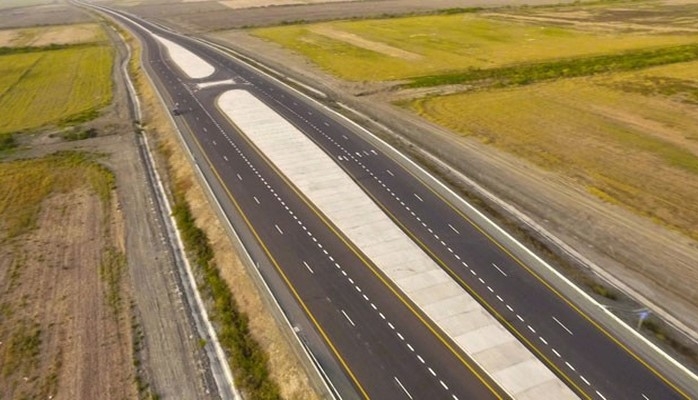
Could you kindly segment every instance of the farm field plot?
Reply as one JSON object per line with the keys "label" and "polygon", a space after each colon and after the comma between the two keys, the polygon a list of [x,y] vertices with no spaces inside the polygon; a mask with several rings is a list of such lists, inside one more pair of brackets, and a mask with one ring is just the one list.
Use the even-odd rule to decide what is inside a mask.
{"label": "farm field plot", "polygon": [[698,32],[691,34],[628,33],[622,30],[608,31],[589,31],[531,21],[505,21],[475,14],[458,14],[357,21],[344,21],[254,29],[251,34],[277,43],[307,57],[323,69],[341,78],[354,81],[374,81],[397,80],[477,68],[482,69],[565,58],[572,58],[616,53],[623,51],[673,46],[698,42]]}
{"label": "farm field plot", "polygon": [[0,30],[0,47],[45,46],[53,44],[58,45],[97,42],[102,42],[107,39],[103,30],[98,24],[90,23],[82,24],[60,25],[45,27],[40,27]]}
{"label": "farm field plot", "polygon": [[96,115],[97,111],[111,102],[112,91],[111,72],[113,60],[113,51],[110,47],[101,45],[80,45],[52,50],[39,49],[35,52],[22,52],[0,55],[0,114],[4,115],[0,122],[0,133],[19,132],[38,128],[47,125],[86,120]]}
{"label": "farm field plot", "polygon": [[568,7],[564,6],[552,8],[534,8],[518,10],[511,13],[505,12],[488,14],[487,16],[504,21],[545,23],[552,25],[592,31],[617,31],[655,33],[693,33],[698,32],[698,8],[694,0],[657,0],[628,3],[619,2],[612,4],[600,2],[593,6],[580,7],[576,6]]}
{"label": "farm field plot", "polygon": [[128,294],[122,274],[126,271],[122,240],[123,223],[119,218],[113,198],[114,176],[86,153],[58,153],[40,158],[0,163],[0,232],[0,378],[0,399],[66,398],[113,399],[137,398],[131,340],[131,321]]}
{"label": "farm field plot", "polygon": [[26,7],[39,5],[43,5],[53,3],[53,0],[0,0],[0,9],[4,9],[22,7]]}
{"label": "farm field plot", "polygon": [[698,236],[698,156],[698,62],[692,62],[650,69],[640,72],[564,80],[521,87],[433,97],[412,100],[405,105],[418,114],[461,135],[474,137],[572,179],[603,200],[622,205],[681,231],[694,238]]}

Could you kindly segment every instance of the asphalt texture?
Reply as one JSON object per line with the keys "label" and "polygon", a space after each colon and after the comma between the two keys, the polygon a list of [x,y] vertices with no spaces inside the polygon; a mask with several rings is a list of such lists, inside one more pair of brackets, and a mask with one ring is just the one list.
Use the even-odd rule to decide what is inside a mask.
{"label": "asphalt texture", "polygon": [[[157,43],[137,26],[126,24],[142,37],[147,52],[145,58],[167,100],[176,105],[181,123],[187,126],[192,136],[187,138],[201,168],[213,167],[209,173],[223,184],[217,194],[222,203],[240,215],[275,267],[274,272],[287,286],[361,397],[384,399],[403,398],[489,398],[506,397],[466,356],[457,352],[395,289],[370,269],[355,248],[342,239],[246,139],[215,106],[217,96],[233,87],[248,90],[310,137],[336,161],[424,250],[582,398],[599,399],[688,399],[684,392],[560,295],[421,180],[356,133],[346,122],[272,79],[219,52],[197,42],[140,22],[145,27],[183,46],[215,66],[216,72],[202,82],[232,79],[237,83],[199,89],[172,64]],[[326,250],[342,268],[333,267],[322,250]],[[395,333],[407,338],[411,351]],[[371,304],[362,299],[362,293],[374,300]],[[368,170],[381,179],[370,177]]]}

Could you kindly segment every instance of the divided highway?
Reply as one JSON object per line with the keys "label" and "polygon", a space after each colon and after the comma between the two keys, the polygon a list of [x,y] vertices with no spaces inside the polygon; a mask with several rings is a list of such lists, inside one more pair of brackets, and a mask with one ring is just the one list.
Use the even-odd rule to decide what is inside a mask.
{"label": "divided highway", "polygon": [[[332,157],[375,202],[436,262],[558,376],[583,399],[689,399],[688,389],[680,387],[597,324],[446,200],[429,185],[364,138],[340,118],[265,75],[212,48],[132,17],[120,20],[141,38],[145,51],[143,59],[162,93],[181,112],[180,121],[192,134],[186,138],[200,166],[222,185],[216,196],[234,212],[242,216],[248,228],[337,361],[360,397],[381,399],[472,398],[507,398],[506,394],[394,287],[371,269],[360,252],[320,216],[317,211],[229,121],[215,106],[218,95],[232,88],[247,90],[297,127]],[[215,67],[215,73],[203,81],[189,78],[173,64],[158,42],[143,27],[188,49]],[[197,86],[197,82],[230,81],[217,86]]]}

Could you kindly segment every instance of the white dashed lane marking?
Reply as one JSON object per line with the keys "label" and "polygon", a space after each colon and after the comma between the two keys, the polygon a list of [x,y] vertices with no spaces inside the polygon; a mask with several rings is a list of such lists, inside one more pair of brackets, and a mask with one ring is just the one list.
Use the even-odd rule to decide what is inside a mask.
{"label": "white dashed lane marking", "polygon": [[[364,169],[373,178],[397,201],[419,222],[433,235],[439,240],[437,234],[422,221],[420,217],[405,204],[392,189],[388,187],[371,171],[360,161],[356,158],[361,158],[370,154],[364,149],[363,154],[360,152],[355,152],[356,156],[345,149],[333,139],[295,112],[279,102],[278,99],[273,99],[299,117],[317,131],[341,149],[347,156],[343,158],[347,161],[351,159]],[[253,166],[216,122],[214,122],[221,132],[259,178],[281,203],[285,205],[281,199]],[[408,349],[413,352],[421,364],[425,365],[432,376],[436,377],[437,375],[433,368],[427,366],[426,361],[422,356],[418,354],[411,344],[405,342]],[[370,303],[371,306],[386,323],[390,329],[395,330],[395,326],[387,320],[386,316],[378,310],[374,303]],[[457,260],[461,260],[460,256],[441,239],[440,242]],[[344,271],[338,263],[333,263],[337,268],[348,280],[352,284],[354,283],[352,279],[348,277],[346,271]],[[307,229],[297,218],[295,218],[310,237],[317,243],[317,239]],[[497,299],[505,304],[508,310],[513,313],[514,312],[511,306],[505,303],[504,299],[500,295],[496,295]],[[470,270],[473,275],[477,276],[476,272],[468,266],[467,262],[460,261],[465,268]],[[494,293],[494,289],[490,286],[486,285],[485,281],[479,276],[479,281],[488,288],[490,292]],[[449,228],[456,233],[460,235],[460,231],[448,223]],[[501,268],[493,264],[503,276],[508,276]],[[396,334],[404,343],[405,339],[402,334],[396,331]],[[412,193],[420,202],[425,202],[418,194]],[[448,386],[443,381],[439,380],[444,389],[448,390]],[[341,310],[347,319],[354,326],[353,322],[345,312]],[[363,299],[369,303],[369,297],[362,293]],[[525,319],[516,313],[517,318],[523,323]],[[326,250],[325,254],[332,262],[333,259]],[[361,293],[360,286],[354,285],[357,292]],[[385,170],[389,175],[395,176],[391,170]],[[283,235],[283,231],[275,224],[276,229]],[[562,357],[554,348],[552,350],[557,356]],[[293,212],[287,207],[284,208],[293,216]],[[535,329],[529,325],[527,325],[530,330],[535,333]],[[304,262],[311,273],[315,272]],[[451,398],[458,400],[455,395],[451,393]],[[540,337],[541,341],[547,345],[546,340]],[[371,149],[372,154],[377,155],[376,151]],[[346,134],[341,136],[348,141]],[[568,363],[570,370],[575,368]],[[255,200],[259,205],[259,202],[255,196]],[[587,382],[586,378],[582,377],[585,382]],[[602,397],[598,390],[597,393]],[[341,160],[342,156],[337,158]],[[565,328],[563,324],[559,324]],[[569,330],[568,333],[573,334]],[[327,126],[329,124],[323,123]]]}
{"label": "white dashed lane marking", "polygon": [[[461,260],[461,256],[454,251],[452,247],[443,240],[440,240],[438,236],[409,206],[389,187],[359,159],[370,154],[365,150],[363,152],[355,151],[353,154],[341,145],[326,133],[317,128],[314,124],[307,124],[328,140],[342,151],[346,156],[338,156],[337,159],[347,161],[352,160],[367,173],[399,203],[403,207],[431,234],[445,247],[448,252],[454,256],[465,268],[469,270],[473,276],[477,276],[476,271],[469,267],[467,263]],[[487,285],[482,277],[477,278],[490,292],[494,294],[499,301],[504,304],[509,312],[514,313],[513,309],[498,293],[497,295],[491,285]],[[297,113],[286,106],[277,99],[273,99],[279,104],[298,116],[302,120],[307,122],[307,120]],[[508,277],[508,273],[492,262],[492,266],[498,270],[504,277]],[[571,335],[573,333],[556,318],[555,320],[561,326]],[[448,224],[449,228],[458,235],[461,233],[453,225]],[[520,322],[525,323],[524,318],[520,314],[515,314],[517,318]],[[537,331],[530,325],[525,325],[533,334]],[[422,204],[424,201],[418,194],[412,193]],[[541,336],[539,336],[540,341],[547,346],[548,342]],[[560,358],[563,357],[553,347],[552,351]],[[394,173],[386,168],[386,173],[394,177]],[[371,148],[370,152],[375,155],[379,154]],[[342,135],[343,140],[348,140],[347,135]],[[571,364],[567,363],[570,369],[575,370]],[[589,382],[581,375],[579,376],[586,382]],[[453,399],[457,400],[456,396],[452,395]],[[421,357],[417,355],[418,359],[422,361]],[[433,370],[429,368],[430,372],[434,374]],[[392,324],[388,323],[393,330]],[[597,392],[601,397],[601,393]]]}

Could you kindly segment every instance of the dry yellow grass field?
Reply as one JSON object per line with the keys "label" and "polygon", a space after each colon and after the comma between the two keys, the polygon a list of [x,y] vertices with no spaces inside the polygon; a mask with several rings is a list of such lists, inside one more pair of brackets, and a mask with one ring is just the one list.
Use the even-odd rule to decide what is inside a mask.
{"label": "dry yellow grass field", "polygon": [[620,29],[613,31],[587,31],[533,21],[508,21],[472,14],[459,14],[374,20],[344,21],[254,29],[251,34],[275,42],[305,56],[323,69],[341,78],[356,81],[373,81],[398,80],[419,76],[445,73],[471,68],[489,68],[555,59],[616,53],[621,51],[679,45],[698,42],[698,32],[691,34],[628,33]]}
{"label": "dry yellow grass field", "polygon": [[61,153],[41,158],[0,163],[0,243],[0,379],[0,398],[16,399],[31,398],[90,398],[113,399],[137,398],[132,359],[130,313],[125,285],[121,275],[124,268],[122,225],[112,199],[114,182],[112,174],[85,153]]}
{"label": "dry yellow grass field", "polygon": [[16,29],[0,30],[0,47],[12,47],[47,46],[53,44],[60,45],[84,43],[101,42],[106,40],[106,36],[103,30],[98,24],[90,23],[84,24],[62,25],[43,27],[37,27]]}
{"label": "dry yellow grass field", "polygon": [[[575,180],[593,194],[605,200],[622,205],[698,239],[698,153],[698,62],[653,68],[639,72],[566,80],[514,88],[418,99],[409,103],[409,107],[420,115],[461,135],[471,136]],[[666,90],[667,82],[674,82],[671,92]]]}
{"label": "dry yellow grass field", "polygon": [[0,113],[3,117],[0,121],[0,133],[9,133],[34,129],[48,125],[91,119],[98,110],[111,102],[112,90],[111,71],[113,59],[113,49],[104,45],[89,45],[42,51],[0,55]]}
{"label": "dry yellow grass field", "polygon": [[45,198],[53,193],[67,193],[80,188],[85,187],[98,194],[101,200],[108,201],[113,183],[111,176],[103,167],[80,154],[63,154],[36,160],[28,160],[0,163],[0,185],[3,189],[0,199],[0,241],[28,232],[36,227],[36,219]]}
{"label": "dry yellow grass field", "polygon": [[[416,113],[461,135],[472,136],[578,182],[589,192],[607,201],[622,205],[698,239],[698,117],[698,63],[693,61],[631,71],[569,79],[560,79],[534,85],[440,96],[437,88],[429,96],[404,103]],[[483,69],[510,67],[563,59],[595,60],[591,56],[698,43],[698,33],[686,21],[698,21],[698,7],[662,2],[636,2],[632,4],[604,4],[506,10],[496,12],[353,21],[343,21],[253,29],[251,34],[277,43],[303,55],[322,68],[343,79],[377,81],[404,79],[416,76],[438,76],[472,68]],[[620,70],[634,69],[631,55]]]}

